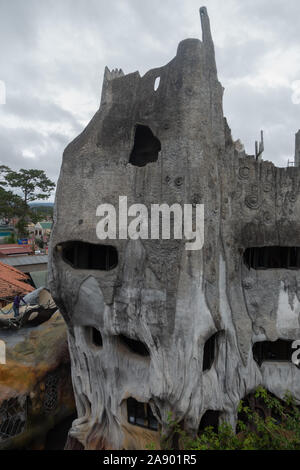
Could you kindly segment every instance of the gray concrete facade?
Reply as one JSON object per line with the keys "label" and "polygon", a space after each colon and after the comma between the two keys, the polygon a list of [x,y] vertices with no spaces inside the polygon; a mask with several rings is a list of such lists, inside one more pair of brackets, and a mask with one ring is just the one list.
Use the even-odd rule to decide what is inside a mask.
{"label": "gray concrete facade", "polygon": [[[156,433],[129,423],[125,406],[128,397],[149,404],[163,432],[167,430],[168,413],[181,422],[188,432],[195,433],[206,410],[220,411],[220,421],[227,420],[235,426],[239,401],[261,385],[280,398],[289,390],[300,404],[300,370],[289,360],[265,361],[260,365],[253,358],[253,345],[258,342],[300,339],[300,272],[296,261],[282,262],[282,256],[300,246],[300,172],[298,168],[277,168],[270,162],[255,159],[234,143],[222,109],[223,88],[218,80],[213,43],[206,9],[201,7],[202,39],[186,39],[179,44],[176,56],[167,65],[148,71],[142,78],[138,72],[125,75],[121,70],[105,71],[100,108],[86,128],[65,150],[57,189],[49,266],[50,290],[68,325],[73,381],[78,414],[69,435],[87,449],[103,448],[126,449],[142,448]],[[153,203],[205,204],[205,241],[202,251],[186,251],[184,240],[98,240],[96,234],[96,207],[103,202],[117,206],[119,195],[127,195],[128,204],[143,203],[148,207]],[[69,263],[71,243],[114,246],[118,255],[117,265],[110,270],[81,268]],[[147,127],[161,147],[157,159],[139,166],[133,152],[138,125]],[[215,356],[210,368],[203,370],[204,345],[216,333]],[[281,260],[270,261],[269,250],[262,252],[267,261],[253,261],[252,254],[258,256],[262,247],[283,247]],[[124,336],[147,346],[148,355],[133,352],[123,343]],[[250,248],[250,255],[248,266],[244,256]],[[158,76],[161,82],[155,92],[154,85]],[[101,341],[93,336],[96,329],[101,335]]]}

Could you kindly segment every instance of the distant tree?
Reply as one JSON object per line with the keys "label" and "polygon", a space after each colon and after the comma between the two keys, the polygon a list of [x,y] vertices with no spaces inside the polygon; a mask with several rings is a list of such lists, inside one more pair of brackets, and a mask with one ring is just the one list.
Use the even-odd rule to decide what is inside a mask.
{"label": "distant tree", "polygon": [[53,207],[51,206],[37,206],[35,207],[31,207],[30,210],[30,217],[31,221],[35,224],[40,221],[47,220],[50,216],[50,219],[53,219]]}
{"label": "distant tree", "polygon": [[21,238],[27,238],[29,234],[28,231],[27,227],[28,223],[26,219],[23,217],[21,217],[16,224],[16,228],[18,233],[18,237]]}
{"label": "distant tree", "polygon": [[48,178],[43,170],[29,169],[30,170],[22,169],[18,170],[20,171],[6,170],[4,168],[5,176],[4,175],[5,180],[11,188],[17,188],[21,190],[23,194],[23,198],[26,205],[30,202],[37,200],[41,200],[48,199],[51,193],[55,187],[55,183]]}
{"label": "distant tree", "polygon": [[36,238],[35,241],[39,248],[43,249],[45,244],[43,240],[39,238]]}
{"label": "distant tree", "polygon": [[0,218],[10,218],[14,216],[22,216],[26,210],[26,206],[22,198],[11,191],[7,190],[0,186]]}
{"label": "distant tree", "polygon": [[7,186],[7,182],[5,180],[5,176],[10,170],[10,168],[4,165],[0,165],[0,186]]}

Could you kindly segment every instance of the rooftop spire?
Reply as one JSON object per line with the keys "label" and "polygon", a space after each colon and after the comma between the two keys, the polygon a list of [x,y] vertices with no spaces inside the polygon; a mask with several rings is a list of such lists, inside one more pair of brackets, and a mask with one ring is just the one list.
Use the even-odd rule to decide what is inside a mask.
{"label": "rooftop spire", "polygon": [[212,68],[216,71],[215,53],[214,49],[214,45],[211,32],[210,26],[210,22],[209,17],[207,12],[207,8],[204,6],[199,9],[202,31],[202,41],[204,45],[206,51],[206,55],[208,62]]}
{"label": "rooftop spire", "polygon": [[296,167],[300,167],[300,131],[299,129],[295,136],[295,165]]}
{"label": "rooftop spire", "polygon": [[210,26],[210,22],[206,7],[201,7],[199,11],[200,12],[200,16],[202,29],[202,39],[204,43],[214,42],[212,40],[212,38]]}

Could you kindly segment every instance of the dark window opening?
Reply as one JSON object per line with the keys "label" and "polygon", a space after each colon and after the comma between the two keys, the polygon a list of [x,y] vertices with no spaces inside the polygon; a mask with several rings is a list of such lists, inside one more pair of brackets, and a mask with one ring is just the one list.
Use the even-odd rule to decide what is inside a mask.
{"label": "dark window opening", "polygon": [[291,347],[293,341],[288,341],[280,339],[272,343],[271,341],[258,342],[253,345],[253,357],[259,366],[265,361],[286,361],[290,362],[292,357],[293,351]]}
{"label": "dark window opening", "polygon": [[215,358],[216,345],[216,341],[218,334],[219,333],[216,333],[210,337],[206,342],[204,346],[203,359],[203,371],[209,370],[211,368]]}
{"label": "dark window opening", "polygon": [[25,428],[27,420],[27,397],[19,398],[11,398],[2,402],[0,409],[0,442],[4,440],[8,439],[19,434],[23,432]]}
{"label": "dark window opening", "polygon": [[207,410],[202,417],[200,423],[198,430],[198,435],[200,435],[208,426],[212,427],[214,432],[216,433],[218,432],[219,422],[220,411],[211,410]]}
{"label": "dark window opening", "polygon": [[62,248],[62,253],[63,259],[75,269],[105,270],[106,271],[114,269],[118,263],[118,253],[115,247],[108,245],[93,244],[77,241],[72,242],[67,242],[60,245]]}
{"label": "dark window opening", "polygon": [[128,422],[131,424],[147,428],[156,431],[158,430],[158,422],[152,412],[150,405],[146,403],[139,402],[132,398],[127,399],[127,404]]}
{"label": "dark window opening", "polygon": [[140,341],[136,340],[133,339],[121,334],[119,337],[122,343],[126,345],[130,351],[136,354],[146,357],[146,356],[150,356],[150,353],[146,345]]}
{"label": "dark window opening", "polygon": [[97,328],[89,326],[88,326],[86,327],[85,328],[85,337],[88,344],[91,345],[98,347],[96,348],[101,348],[103,345],[103,341],[101,333]]}
{"label": "dark window opening", "polygon": [[[264,398],[260,396],[256,396],[255,392],[244,397],[242,401],[243,403],[243,408],[248,407],[252,413],[256,413],[261,419],[265,420],[270,417],[272,417],[278,425],[281,421],[281,418],[275,408],[271,408],[266,402]],[[249,419],[249,413],[242,409],[242,410],[238,412],[238,421],[240,421],[250,429],[250,430],[255,431],[256,427],[252,419]],[[278,400],[283,407],[286,408],[286,404],[281,400],[267,390],[268,399],[272,398]],[[240,426],[238,425],[237,431],[240,431]]]}
{"label": "dark window opening", "polygon": [[92,341],[94,345],[98,347],[102,347],[103,345],[102,336],[99,330],[93,327],[92,328]]}
{"label": "dark window opening", "polygon": [[158,160],[158,154],[161,149],[161,144],[158,138],[154,136],[151,130],[148,126],[137,125],[135,131],[135,135],[134,146],[130,156],[129,163],[136,166],[140,167],[144,166],[149,163],[154,162]]}
{"label": "dark window opening", "polygon": [[248,268],[259,269],[300,269],[300,247],[290,247],[270,246],[265,247],[254,247],[246,249],[243,256],[244,262]]}

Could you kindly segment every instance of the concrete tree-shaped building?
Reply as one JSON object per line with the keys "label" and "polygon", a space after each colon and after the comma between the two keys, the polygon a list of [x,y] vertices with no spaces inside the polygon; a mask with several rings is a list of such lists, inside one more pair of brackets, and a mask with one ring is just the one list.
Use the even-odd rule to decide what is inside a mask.
{"label": "concrete tree-shaped building", "polygon": [[[208,15],[205,8],[200,8],[203,39],[188,39],[180,42],[175,58],[165,66],[148,71],[142,78],[138,72],[126,75],[120,70],[105,70],[101,106],[85,130],[65,150],[57,191],[50,263],[50,282],[52,294],[68,325],[73,379],[78,415],[69,433],[71,438],[86,449],[116,448],[138,449],[158,440],[160,430],[166,431],[169,411],[189,433],[197,433],[203,419],[214,424],[226,420],[235,425],[239,400],[250,393],[260,384],[281,398],[288,388],[300,402],[300,370],[292,363],[282,342],[299,338],[300,286],[299,258],[300,236],[300,172],[298,168],[276,168],[273,164],[251,156],[235,146],[222,109],[223,88],[218,80]],[[128,204],[205,204],[205,242],[202,250],[186,251],[184,240],[99,240],[96,235],[96,209],[102,202],[118,205],[120,195],[128,196]]]}

